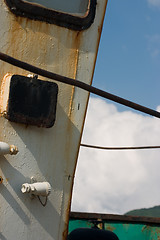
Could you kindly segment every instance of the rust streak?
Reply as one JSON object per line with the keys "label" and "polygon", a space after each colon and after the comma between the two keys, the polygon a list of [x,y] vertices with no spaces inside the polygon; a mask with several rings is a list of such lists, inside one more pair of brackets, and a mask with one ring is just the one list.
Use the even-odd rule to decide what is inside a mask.
{"label": "rust streak", "polygon": [[[7,46],[6,53],[10,54],[14,57],[23,59],[24,61],[28,61],[28,60],[32,63],[40,65],[43,63],[43,67],[46,67],[47,60],[47,56],[50,50],[49,41],[50,43],[49,38],[50,28],[49,24],[45,23],[38,22],[23,18],[14,16],[12,15],[13,16],[8,19],[10,19],[10,23],[9,25],[10,27],[6,41],[7,41]],[[23,74],[27,71],[22,70],[12,67],[10,67],[10,71],[14,73],[15,74]]]}
{"label": "rust streak", "polygon": [[[76,79],[78,66],[79,52],[80,40],[81,36],[80,32],[77,32],[73,43],[73,47],[75,48],[75,56],[71,57],[74,59],[74,68],[73,79]],[[72,89],[71,98],[70,97],[69,111],[68,115],[69,119],[71,117],[72,109],[73,100],[75,88],[73,85]]]}
{"label": "rust streak", "polygon": [[3,116],[6,110],[7,104],[7,95],[9,87],[8,88],[9,81],[8,83],[7,78],[10,78],[11,76],[11,74],[7,73],[3,78],[0,83],[0,116]]}
{"label": "rust streak", "polygon": [[70,214],[70,210],[72,197],[70,193],[69,198],[68,204],[65,214],[65,224],[63,234],[62,233],[63,238],[61,239],[66,240],[67,239],[68,233],[68,227]]}
{"label": "rust streak", "polygon": [[111,225],[107,225],[106,229],[110,231],[114,231],[116,228]]}

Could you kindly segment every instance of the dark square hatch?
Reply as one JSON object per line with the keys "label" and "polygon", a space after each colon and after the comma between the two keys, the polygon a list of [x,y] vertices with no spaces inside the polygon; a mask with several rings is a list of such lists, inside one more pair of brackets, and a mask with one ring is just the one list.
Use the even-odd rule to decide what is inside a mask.
{"label": "dark square hatch", "polygon": [[53,126],[55,121],[56,115],[57,96],[58,92],[58,86],[55,82],[43,81],[36,78],[32,78],[18,75],[13,75],[10,82],[9,97],[6,118],[13,122],[21,123],[29,125],[35,125],[39,127],[44,127],[48,128]]}

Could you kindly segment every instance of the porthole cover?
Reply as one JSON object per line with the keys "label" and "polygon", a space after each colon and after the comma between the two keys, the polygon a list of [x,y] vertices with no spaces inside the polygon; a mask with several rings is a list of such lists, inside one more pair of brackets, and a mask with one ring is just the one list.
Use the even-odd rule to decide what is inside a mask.
{"label": "porthole cover", "polygon": [[44,127],[48,128],[53,126],[55,121],[56,115],[57,98],[58,90],[58,86],[55,82],[44,81],[34,78],[18,75],[13,75],[10,80],[9,91],[8,96],[8,101],[5,117],[12,122],[21,123],[28,125],[34,125],[40,127]]}
{"label": "porthole cover", "polygon": [[38,20],[43,21],[60,26],[75,30],[81,30],[86,29],[90,27],[94,20],[96,8],[96,0],[24,0],[5,0],[5,1],[9,8],[11,12],[18,16],[29,18],[34,20]]}

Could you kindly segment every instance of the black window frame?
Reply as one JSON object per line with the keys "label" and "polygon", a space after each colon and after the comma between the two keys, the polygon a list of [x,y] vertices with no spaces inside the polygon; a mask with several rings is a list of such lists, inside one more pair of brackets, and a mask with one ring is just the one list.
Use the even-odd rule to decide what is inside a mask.
{"label": "black window frame", "polygon": [[64,27],[74,30],[80,31],[89,28],[92,24],[94,20],[95,16],[97,0],[89,0],[88,7],[89,5],[89,7],[87,11],[84,15],[85,16],[80,16],[59,11],[50,9],[33,3],[26,2],[22,0],[5,0],[5,1],[11,12],[15,14],[17,16],[25,17],[30,19],[37,20]]}

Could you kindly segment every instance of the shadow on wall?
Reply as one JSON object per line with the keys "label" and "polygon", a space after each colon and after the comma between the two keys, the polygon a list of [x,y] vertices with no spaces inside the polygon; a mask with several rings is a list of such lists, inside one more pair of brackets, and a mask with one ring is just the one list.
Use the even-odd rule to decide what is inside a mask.
{"label": "shadow on wall", "polygon": [[[5,157],[1,157],[1,168],[6,179],[8,179],[8,184],[2,186],[1,193],[3,197],[11,208],[13,213],[15,212],[23,222],[25,226],[24,231],[27,226],[32,224],[34,220],[33,217],[52,238],[58,239],[59,229],[60,225],[67,227],[66,222],[67,222],[65,213],[63,213],[64,207],[64,195],[69,196],[71,195],[73,180],[73,175],[76,163],[77,149],[79,144],[80,134],[77,128],[73,124],[59,104],[57,109],[57,118],[55,126],[49,129],[40,128],[33,126],[26,126],[22,124],[10,123],[18,136],[19,140],[15,141],[22,143],[18,146],[19,152],[10,163]],[[30,179],[33,175],[38,181],[48,181],[52,187],[52,191],[45,208],[40,203],[37,198],[31,199],[28,194],[24,195],[21,192],[21,185],[26,182],[30,183]],[[13,220],[13,224],[17,227],[17,223]],[[69,208],[71,203],[66,203]],[[67,213],[70,211],[67,208]],[[14,214],[12,214],[12,215],[14,219]],[[57,231],[54,231],[56,227]]]}

